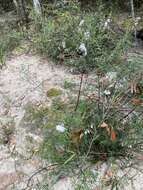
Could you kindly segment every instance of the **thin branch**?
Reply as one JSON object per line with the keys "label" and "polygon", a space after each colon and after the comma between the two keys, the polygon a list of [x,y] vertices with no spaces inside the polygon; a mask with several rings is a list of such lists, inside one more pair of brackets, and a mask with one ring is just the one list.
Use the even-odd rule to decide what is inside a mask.
{"label": "thin branch", "polygon": [[80,84],[78,93],[77,100],[75,108],[75,112],[77,109],[79,104],[81,92],[83,80],[84,73],[82,73],[81,76],[80,80]]}
{"label": "thin branch", "polygon": [[135,111],[136,107],[133,108],[133,109],[128,112],[128,114],[127,114],[122,118],[119,120],[122,121],[128,117],[129,117],[129,115]]}
{"label": "thin branch", "polygon": [[[46,167],[40,168],[39,170],[35,170],[37,171],[31,175],[28,180],[27,183],[26,187],[21,190],[26,190],[29,186],[32,179],[34,179],[32,178],[45,170],[46,171],[52,170],[54,166],[60,165],[56,163],[57,164],[53,164]],[[51,167],[52,167],[52,168],[51,169]]]}
{"label": "thin branch", "polygon": [[135,41],[136,39],[137,31],[136,26],[135,22],[136,23],[135,15],[134,4],[134,0],[130,0],[131,8],[132,20],[133,18],[134,24],[134,29]]}

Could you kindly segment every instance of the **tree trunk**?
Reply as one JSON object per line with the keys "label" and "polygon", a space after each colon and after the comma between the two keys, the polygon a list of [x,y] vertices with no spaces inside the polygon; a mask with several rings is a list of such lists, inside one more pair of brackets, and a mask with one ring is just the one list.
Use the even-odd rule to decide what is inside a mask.
{"label": "tree trunk", "polygon": [[33,3],[34,9],[36,13],[36,14],[41,15],[42,13],[41,9],[41,5],[39,1],[40,0],[33,0]]}
{"label": "tree trunk", "polygon": [[14,3],[16,7],[18,16],[19,16],[20,20],[22,23],[26,23],[27,25],[28,21],[28,15],[26,11],[26,5],[25,0],[13,0]]}

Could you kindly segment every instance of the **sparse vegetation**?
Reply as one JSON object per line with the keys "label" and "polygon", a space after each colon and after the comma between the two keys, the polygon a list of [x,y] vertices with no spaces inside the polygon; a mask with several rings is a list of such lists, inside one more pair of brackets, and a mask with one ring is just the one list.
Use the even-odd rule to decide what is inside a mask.
{"label": "sparse vegetation", "polygon": [[[47,123],[43,125],[41,123],[40,126],[43,126],[44,134],[44,141],[40,153],[44,158],[49,160],[54,163],[57,162],[61,165],[60,170],[65,171],[66,174],[71,168],[71,171],[78,166],[79,168],[86,162],[96,163],[99,161],[107,161],[112,159],[113,163],[117,159],[126,159],[128,160],[127,164],[132,161],[137,153],[142,152],[141,148],[142,140],[142,112],[141,107],[142,103],[134,102],[134,98],[135,96],[137,101],[141,94],[136,92],[133,96],[132,91],[132,86],[130,86],[130,89],[126,90],[126,85],[120,88],[116,87],[116,85],[111,88],[110,89],[110,85],[104,87],[104,84],[100,84],[101,88],[95,87],[100,93],[100,98],[95,95],[94,92],[89,96],[86,94],[79,103],[78,108],[75,113],[74,109],[76,102],[71,102],[65,103],[64,107],[59,107],[60,101],[54,103],[52,107],[46,111],[39,110],[36,115],[36,118],[41,118],[41,122],[46,117],[49,117]],[[57,131],[57,126],[61,126],[61,132],[59,127]],[[109,89],[110,94],[107,94],[107,89]],[[45,113],[41,117],[41,113]],[[83,90],[81,94],[84,94]]]}
{"label": "sparse vegetation", "polygon": [[73,82],[72,82],[65,80],[64,83],[64,88],[67,89],[72,89],[77,85]]}
{"label": "sparse vegetation", "polygon": [[[91,167],[100,161],[114,163],[120,159],[123,171],[135,159],[138,154],[142,155],[143,135],[143,70],[143,55],[136,55],[136,52],[129,53],[129,48],[135,48],[134,32],[139,24],[133,17],[129,17],[120,23],[110,9],[106,10],[102,3],[94,12],[82,7],[82,9],[78,1],[69,1],[66,4],[63,0],[53,4],[45,4],[42,8],[42,14],[38,14],[30,8],[29,21],[27,29],[18,30],[12,29],[2,31],[0,38],[0,64],[3,65],[6,57],[14,48],[18,46],[25,35],[30,42],[32,49],[52,60],[56,64],[65,65],[78,71],[79,79],[78,84],[65,79],[62,87],[54,87],[46,91],[46,97],[52,101],[52,106],[38,107],[30,105],[27,110],[27,114],[24,119],[34,125],[43,132],[44,139],[40,149],[36,152],[44,159],[51,163],[55,163],[58,167],[50,174],[57,178],[63,173],[68,176],[77,176],[83,183],[76,184],[76,190],[82,190],[91,189],[91,186],[96,182],[97,176],[93,174]],[[123,177],[112,176],[105,184],[112,189],[117,188]],[[13,128],[5,127],[3,130],[7,140],[13,132]],[[70,91],[69,95],[66,99],[62,98],[64,91],[68,93]],[[121,1],[116,1],[114,6],[121,5]],[[30,138],[26,138],[32,142]],[[122,160],[127,161],[122,163]]]}
{"label": "sparse vegetation", "polygon": [[2,32],[0,32],[0,64],[1,68],[2,66],[5,62],[5,60],[9,53],[16,47],[20,44],[20,40],[22,39],[22,35],[21,33],[14,30],[10,31],[12,30],[9,31],[5,30]]}

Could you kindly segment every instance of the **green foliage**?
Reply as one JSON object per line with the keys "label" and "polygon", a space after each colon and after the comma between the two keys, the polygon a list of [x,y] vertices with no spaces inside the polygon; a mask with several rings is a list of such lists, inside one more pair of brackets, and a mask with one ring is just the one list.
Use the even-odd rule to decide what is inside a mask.
{"label": "green foliage", "polygon": [[[143,78],[140,76],[143,76],[143,56],[141,55],[136,55],[135,53],[131,53],[129,58],[125,64],[122,64],[122,67],[118,68],[119,75],[123,76],[128,80],[130,80],[135,79],[140,77]],[[142,82],[142,79],[139,81]]]}
{"label": "green foliage", "polygon": [[3,128],[4,132],[5,135],[8,136],[9,136],[14,133],[14,127],[10,126],[12,127],[5,127]]}
{"label": "green foliage", "polygon": [[[38,51],[50,57],[59,63],[63,63],[77,68],[79,71],[84,72],[94,69],[107,70],[111,67],[113,67],[117,61],[117,60],[122,54],[126,48],[128,44],[128,34],[123,35],[119,35],[116,28],[117,27],[112,19],[112,25],[109,29],[105,29],[104,25],[107,19],[103,12],[102,8],[95,13],[91,12],[92,13],[87,13],[81,12],[80,8],[76,5],[77,8],[75,13],[73,6],[71,10],[67,9],[68,10],[55,9],[55,16],[46,18],[46,17],[41,20],[41,28],[38,33],[35,34],[34,39],[35,45]],[[79,47],[83,42],[87,50],[87,56],[82,56],[78,55],[78,51]]]}
{"label": "green foliage", "polygon": [[1,31],[0,42],[0,65],[3,65],[5,62],[6,57],[8,54],[10,52],[17,46],[19,45],[20,41],[22,38],[21,33],[19,32],[13,31],[15,30],[9,31],[5,31],[5,29],[2,33]]}
{"label": "green foliage", "polygon": [[3,135],[1,139],[0,137],[0,144],[5,144],[9,143],[11,135],[13,135],[15,130],[14,125],[13,127],[13,123],[9,123],[11,124],[7,126],[2,126],[2,133]]}
{"label": "green foliage", "polygon": [[[93,98],[85,98],[81,100],[76,113],[70,103],[64,104],[64,109],[60,102],[56,101],[50,109],[38,110],[33,109],[35,114],[32,114],[32,123],[36,118],[36,124],[39,117],[42,122],[44,117],[48,117],[48,122],[44,125],[40,124],[39,126],[43,126],[45,137],[43,145],[41,148],[41,152],[44,158],[48,159],[52,162],[59,162],[63,164],[69,164],[74,162],[74,161],[84,157],[88,160],[95,162],[101,160],[107,160],[110,158],[119,158],[121,157],[126,158],[132,157],[133,153],[140,150],[140,146],[142,143],[142,115],[139,116],[141,110],[139,106],[135,106],[130,103],[134,96],[128,91],[128,97],[126,96],[125,91],[126,85],[119,89],[114,86],[110,90],[111,94],[107,96],[104,92],[108,89],[108,85],[103,88],[99,89],[100,93],[100,101]],[[62,132],[56,130],[56,125],[63,125],[66,131]]]}
{"label": "green foliage", "polygon": [[[38,127],[42,127],[44,136],[44,140],[40,150],[41,157],[51,162],[60,164],[58,168],[53,175],[58,176],[62,175],[61,172],[67,175],[69,175],[78,167],[82,169],[84,163],[95,163],[99,161],[106,161],[120,159],[126,159],[130,161],[137,153],[142,153],[142,137],[143,133],[142,122],[141,106],[135,106],[131,104],[131,101],[134,96],[131,92],[126,90],[127,86],[126,85],[119,88],[114,85],[110,90],[111,94],[107,96],[105,92],[109,87],[111,85],[103,85],[102,82],[93,87],[97,88],[100,95],[100,99],[95,99],[97,97],[85,95],[80,102],[76,111],[74,109],[76,102],[70,102],[64,103],[57,99],[50,108],[44,108],[40,109],[32,108],[29,112],[31,113],[29,121],[37,123],[40,118],[40,123]],[[75,189],[90,189],[90,184],[94,184],[96,180],[96,176],[93,175],[89,167],[80,173],[80,182]],[[66,129],[62,132],[57,130],[57,125],[62,125]],[[119,182],[114,179],[111,182],[112,186],[117,186]],[[47,116],[47,123],[43,122]],[[88,183],[84,180],[88,178]],[[128,96],[125,94],[128,93]]]}
{"label": "green foliage", "polygon": [[61,95],[61,90],[54,88],[52,88],[48,90],[47,93],[47,97],[55,97]]}
{"label": "green foliage", "polygon": [[64,89],[73,89],[74,88],[76,84],[72,82],[65,80],[64,83]]}

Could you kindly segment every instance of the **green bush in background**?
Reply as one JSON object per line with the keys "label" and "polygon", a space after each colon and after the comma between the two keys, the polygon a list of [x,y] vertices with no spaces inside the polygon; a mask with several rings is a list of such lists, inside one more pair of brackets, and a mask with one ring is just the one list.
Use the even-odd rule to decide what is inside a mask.
{"label": "green bush in background", "polygon": [[11,31],[3,31],[6,33],[1,33],[0,40],[0,63],[1,67],[5,62],[5,59],[9,52],[11,52],[15,47],[19,45],[20,41],[22,38],[21,33],[14,30],[9,30]]}
{"label": "green bush in background", "polygon": [[[125,33],[118,34],[118,26],[115,25],[114,21],[109,14],[109,17],[103,13],[102,8],[95,13],[89,13],[81,12],[80,7],[75,4],[71,4],[73,5],[68,6],[69,10],[63,9],[55,9],[54,13],[55,13],[54,17],[46,16],[48,18],[36,19],[34,24],[38,23],[40,25],[39,30],[34,36],[34,44],[38,51],[50,57],[55,61],[61,64],[66,64],[75,67],[82,72],[86,72],[93,69],[106,70],[118,62],[118,59],[122,54],[128,45],[129,40],[129,36]],[[86,56],[83,52],[83,55],[79,55],[79,50],[83,44],[86,49]]]}

